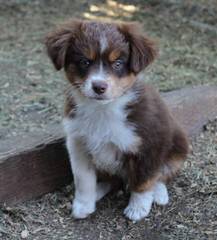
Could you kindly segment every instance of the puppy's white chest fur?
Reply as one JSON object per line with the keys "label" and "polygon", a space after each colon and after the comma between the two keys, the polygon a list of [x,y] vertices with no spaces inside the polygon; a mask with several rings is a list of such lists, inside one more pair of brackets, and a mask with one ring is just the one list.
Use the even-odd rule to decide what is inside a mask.
{"label": "puppy's white chest fur", "polygon": [[67,137],[81,138],[84,143],[84,150],[89,152],[92,156],[92,160],[98,169],[114,173],[120,170],[122,166],[121,158],[122,152],[134,152],[138,146],[139,140],[135,133],[132,125],[129,125],[126,120],[126,112],[125,108],[127,103],[133,100],[134,96],[132,93],[121,97],[115,101],[103,104],[96,101],[86,101],[78,103],[75,117],[71,119],[64,119],[64,125]]}

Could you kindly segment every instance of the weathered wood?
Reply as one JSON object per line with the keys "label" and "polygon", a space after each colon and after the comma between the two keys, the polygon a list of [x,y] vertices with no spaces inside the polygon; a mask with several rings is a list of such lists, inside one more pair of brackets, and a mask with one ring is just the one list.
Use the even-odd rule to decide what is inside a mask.
{"label": "weathered wood", "polygon": [[28,199],[42,195],[44,193],[50,192],[69,183],[72,179],[67,153],[66,153],[63,139],[57,139],[45,144],[35,146],[31,149],[15,154],[5,157],[0,160],[0,203],[5,203],[3,202],[12,203],[19,202]]}
{"label": "weathered wood", "polygon": [[[56,128],[50,128],[51,134],[44,134],[30,135],[23,138],[15,138],[0,144],[0,203],[15,203],[37,197],[45,193],[50,192],[69,183],[72,179],[68,158],[64,144],[63,135],[60,127]],[[203,126],[210,118],[210,120],[217,116],[217,87],[200,86],[202,87],[198,87],[178,90],[167,93],[163,93],[162,95],[172,111],[174,115],[183,126],[189,134],[192,137],[196,136],[201,130]]]}
{"label": "weathered wood", "polygon": [[210,120],[214,119],[217,115],[217,86],[198,86],[198,87],[182,89],[162,94],[163,97],[175,117],[181,124],[189,135],[191,137],[195,137],[202,129],[205,124]]}

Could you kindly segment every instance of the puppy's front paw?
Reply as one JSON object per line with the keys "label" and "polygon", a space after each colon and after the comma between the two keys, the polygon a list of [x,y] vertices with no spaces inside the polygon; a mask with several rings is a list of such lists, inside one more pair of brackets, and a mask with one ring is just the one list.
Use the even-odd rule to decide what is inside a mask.
{"label": "puppy's front paw", "polygon": [[72,206],[72,213],[73,217],[77,219],[81,219],[85,218],[89,215],[95,211],[95,203],[84,202],[76,199],[74,199]]}
{"label": "puppy's front paw", "polygon": [[151,209],[152,204],[153,200],[153,192],[136,193],[134,192],[131,194],[130,201],[127,207],[125,208],[124,213],[130,220],[134,221],[138,221],[145,217],[147,217]]}
{"label": "puppy's front paw", "polygon": [[161,205],[165,205],[169,202],[169,198],[167,189],[165,184],[161,182],[160,182],[156,183],[156,184],[154,188],[154,200],[157,204]]}

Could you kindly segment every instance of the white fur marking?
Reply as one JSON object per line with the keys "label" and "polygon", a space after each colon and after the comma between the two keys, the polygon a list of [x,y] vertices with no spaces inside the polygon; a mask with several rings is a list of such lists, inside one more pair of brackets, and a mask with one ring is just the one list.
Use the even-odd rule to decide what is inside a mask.
{"label": "white fur marking", "polygon": [[99,81],[100,82],[106,82],[108,85],[108,89],[106,91],[106,95],[109,95],[111,90],[110,88],[110,84],[108,80],[108,76],[105,72],[103,68],[102,62],[101,62],[98,70],[89,75],[84,84],[82,88],[82,90],[85,96],[94,97],[96,95],[92,88],[92,83],[95,82]]}
{"label": "white fur marking", "polygon": [[96,177],[95,170],[92,165],[87,155],[83,152],[81,147],[74,139],[72,135],[67,135],[67,148],[70,156],[70,160],[73,173],[74,177],[75,191],[75,195],[74,200],[72,206],[72,215],[76,218],[85,218],[90,214],[95,211],[96,195]]}
{"label": "white fur marking", "polygon": [[84,139],[86,148],[93,156],[93,161],[97,168],[113,173],[118,171],[122,168],[122,163],[119,159],[121,155],[121,152],[133,152],[137,150],[139,139],[135,133],[133,127],[126,123],[126,113],[124,109],[127,103],[134,99],[134,94],[129,93],[112,102],[108,102],[105,104],[100,104],[101,101],[97,101],[86,99],[76,99],[77,103],[76,116],[72,119],[64,119],[64,123],[65,131],[68,136],[72,136]]}
{"label": "white fur marking", "polygon": [[95,204],[94,206],[90,204],[88,203],[90,202],[83,202],[75,198],[72,205],[72,216],[77,219],[83,219],[87,217],[89,216],[87,215],[89,215],[95,211]]}
{"label": "white fur marking", "polygon": [[97,184],[97,198],[96,200],[98,201],[104,197],[111,189],[111,184],[107,182],[101,182]]}
{"label": "white fur marking", "polygon": [[100,38],[100,50],[102,54],[106,49],[108,46],[108,42],[106,37],[105,34],[102,34]]}
{"label": "white fur marking", "polygon": [[121,156],[122,152],[133,152],[137,150],[139,140],[139,137],[135,134],[133,126],[127,124],[126,119],[127,114],[125,111],[125,105],[137,97],[131,91],[126,94],[113,101],[99,101],[93,100],[77,95],[75,91],[73,91],[75,101],[77,105],[75,117],[71,119],[66,117],[63,121],[67,139],[67,147],[70,157],[71,165],[74,177],[75,187],[75,196],[72,207],[73,216],[76,218],[86,218],[90,213],[94,212],[96,200],[102,198],[109,190],[109,186],[96,186],[96,180],[95,167],[113,174],[118,172],[122,174],[122,165]]}
{"label": "white fur marking", "polygon": [[128,206],[125,208],[124,213],[130,220],[134,221],[138,221],[147,216],[148,216],[149,212],[150,212],[153,201],[153,191],[147,191],[145,192],[140,193],[132,192],[131,195],[130,200]]}
{"label": "white fur marking", "polygon": [[154,187],[154,200],[157,204],[161,205],[165,205],[169,202],[169,198],[167,189],[165,184],[161,182],[157,182],[155,186]]}

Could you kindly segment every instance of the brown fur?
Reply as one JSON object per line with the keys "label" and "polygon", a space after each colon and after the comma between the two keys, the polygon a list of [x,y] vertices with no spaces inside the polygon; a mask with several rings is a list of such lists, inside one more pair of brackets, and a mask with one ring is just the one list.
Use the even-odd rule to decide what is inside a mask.
{"label": "brown fur", "polygon": [[109,55],[109,60],[110,62],[114,62],[115,60],[119,58],[120,54],[121,54],[119,50],[113,50]]}
{"label": "brown fur", "polygon": [[64,66],[65,62],[65,58],[68,47],[73,40],[74,38],[74,34],[77,30],[79,27],[81,23],[80,21],[73,21],[73,23],[70,21],[60,26],[55,30],[51,32],[46,36],[45,43],[47,50],[48,55],[51,59],[56,69],[59,70]]}
{"label": "brown fur", "polygon": [[[141,191],[148,190],[157,180],[161,180],[165,181],[174,175],[180,167],[188,152],[188,142],[185,134],[172,117],[157,91],[150,87],[143,84],[137,84],[137,74],[144,69],[153,61],[157,54],[154,42],[141,33],[140,27],[135,23],[104,23],[84,21],[70,21],[48,35],[46,39],[46,43],[48,54],[57,70],[59,70],[64,67],[68,80],[75,88],[79,89],[85,81],[89,74],[98,66],[93,66],[87,73],[78,72],[78,67],[76,63],[79,54],[97,62],[101,58],[110,65],[107,69],[109,76],[108,81],[112,81],[113,91],[113,97],[118,97],[124,94],[128,89],[133,88],[138,95],[137,101],[130,104],[126,109],[128,113],[127,120],[136,127],[136,131],[141,142],[137,153],[124,153],[123,157],[124,167],[127,173],[129,184],[133,191]],[[74,117],[76,113],[76,106],[71,97],[66,98],[65,112],[65,116]],[[123,70],[119,75],[112,70],[112,62],[121,56],[126,62]],[[102,55],[100,52],[99,42],[101,34],[104,34],[108,43],[108,47]]]}
{"label": "brown fur", "polygon": [[134,73],[138,73],[146,67],[153,62],[157,55],[157,50],[153,41],[148,38],[143,34],[142,35],[142,30],[141,25],[138,25],[138,23],[125,23],[127,24],[122,24],[118,27],[128,41],[130,42],[131,58],[130,65],[131,69]]}
{"label": "brown fur", "polygon": [[141,191],[141,189],[146,189],[159,179],[164,180],[168,179],[177,172],[181,165],[181,162],[186,158],[188,151],[188,143],[186,135],[180,128],[170,114],[166,106],[160,97],[157,91],[155,91],[152,87],[146,86],[139,89],[140,93],[140,99],[128,107],[129,114],[127,119],[136,126],[137,133],[143,141],[138,154],[126,154],[124,157],[126,170],[128,171],[129,183],[132,189],[136,191]]}

